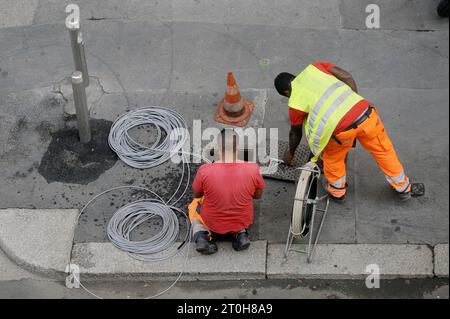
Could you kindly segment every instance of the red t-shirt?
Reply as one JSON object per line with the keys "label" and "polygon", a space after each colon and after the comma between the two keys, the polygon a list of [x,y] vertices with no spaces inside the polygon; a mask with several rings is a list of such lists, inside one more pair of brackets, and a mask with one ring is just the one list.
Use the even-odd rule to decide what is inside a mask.
{"label": "red t-shirt", "polygon": [[[345,115],[338,124],[334,131],[335,134],[337,134],[349,127],[370,105],[370,102],[364,99],[363,99],[352,107]],[[299,110],[289,107],[289,113],[290,121],[291,125],[302,125],[304,121],[308,114]],[[328,74],[331,74],[329,70],[335,66],[335,64],[328,62],[322,62],[320,61],[312,64],[320,70]]]}
{"label": "red t-shirt", "polygon": [[192,186],[195,192],[204,194],[203,204],[200,209],[200,215],[208,229],[216,233],[223,234],[234,232],[238,232],[245,228],[248,228],[253,222],[254,213],[253,208],[253,196],[257,189],[265,189],[265,182],[261,175],[259,165],[253,162],[221,163],[216,162],[202,165],[198,170]]}

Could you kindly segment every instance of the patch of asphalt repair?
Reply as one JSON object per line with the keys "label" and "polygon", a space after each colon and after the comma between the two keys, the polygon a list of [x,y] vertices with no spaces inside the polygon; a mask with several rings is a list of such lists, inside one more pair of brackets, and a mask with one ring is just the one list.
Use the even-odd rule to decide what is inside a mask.
{"label": "patch of asphalt repair", "polygon": [[79,140],[78,130],[74,128],[63,129],[51,134],[52,139],[47,150],[42,159],[38,170],[41,175],[50,183],[55,181],[60,182],[82,184],[86,184],[97,179],[101,174],[113,166],[117,160],[117,156],[110,148],[108,144],[108,135],[112,122],[104,120],[93,119],[90,121],[92,133],[92,140],[86,144],[81,143]]}

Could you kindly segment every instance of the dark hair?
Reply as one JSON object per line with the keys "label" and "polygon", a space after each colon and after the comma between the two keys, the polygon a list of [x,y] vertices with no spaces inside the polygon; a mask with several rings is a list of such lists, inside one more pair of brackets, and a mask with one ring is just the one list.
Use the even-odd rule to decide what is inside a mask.
{"label": "dark hair", "polygon": [[274,81],[274,85],[276,89],[280,95],[286,96],[286,91],[290,91],[291,89],[291,83],[295,78],[295,76],[289,73],[284,72],[279,74],[278,75]]}
{"label": "dark hair", "polygon": [[[219,140],[218,142],[221,147],[223,153],[227,149],[232,149],[234,154],[236,152],[237,148],[238,141],[238,137],[236,133],[233,128],[223,128],[219,134],[220,138],[220,142]],[[232,144],[232,145],[229,144],[233,143]]]}

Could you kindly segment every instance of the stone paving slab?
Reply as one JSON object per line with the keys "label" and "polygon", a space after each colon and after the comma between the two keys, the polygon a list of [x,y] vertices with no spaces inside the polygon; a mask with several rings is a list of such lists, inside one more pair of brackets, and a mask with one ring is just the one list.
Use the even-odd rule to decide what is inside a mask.
{"label": "stone paving slab", "polygon": [[440,18],[437,14],[437,6],[441,0],[379,0],[375,1],[371,0],[342,0],[340,6],[340,11],[342,19],[342,27],[352,29],[367,29],[365,22],[369,13],[366,13],[366,7],[370,4],[375,4],[379,6],[380,10],[380,29],[407,30],[448,30],[448,19]]}
{"label": "stone paving slab", "polygon": [[129,257],[127,253],[116,248],[110,243],[86,243],[74,245],[72,263],[80,266],[80,280],[99,279],[105,280],[118,278],[130,280],[134,278],[154,280],[174,280],[183,270],[182,280],[230,280],[253,279],[265,279],[267,241],[254,241],[248,250],[237,252],[232,249],[230,242],[218,242],[219,251],[215,254],[210,256],[205,256],[196,252],[193,246],[190,247],[188,259],[186,263],[186,250],[172,258],[161,262],[147,262],[139,261]]}
{"label": "stone paving slab", "polygon": [[[170,1],[144,0],[100,0],[95,2],[87,0],[40,0],[33,23],[38,24],[63,23],[66,15],[64,11],[66,4],[75,3],[80,6],[82,20],[94,19],[107,20],[145,21],[155,24],[165,24],[173,22],[188,22],[226,24],[283,26],[293,28],[332,29],[342,28],[355,29],[366,29],[365,20],[368,15],[365,11],[367,5],[374,2],[370,0],[337,0],[319,1],[297,0],[280,0],[275,3],[271,1],[249,0],[245,1],[231,0],[216,2],[205,0],[174,0]],[[376,2],[380,8],[381,22],[380,29],[407,30],[448,30],[448,19],[441,19],[437,17],[436,10],[439,0],[380,0]]]}
{"label": "stone paving slab", "polygon": [[120,21],[147,21],[156,24],[160,24],[165,21],[170,21],[172,16],[170,6],[172,1],[146,0],[99,0],[95,1],[83,0],[41,0],[36,13],[33,24],[64,24],[66,15],[65,11],[65,7],[71,3],[79,5],[82,24],[87,20],[92,19],[104,19]]}
{"label": "stone paving slab", "polygon": [[0,0],[0,28],[14,27],[18,26],[31,25],[33,20],[33,18],[39,2],[39,0]]}
{"label": "stone paving slab", "polygon": [[18,209],[4,209],[0,211],[0,247],[8,256],[12,260],[20,266],[30,271],[39,273],[53,277],[57,276],[61,276],[64,272],[69,259],[70,250],[72,246],[74,232],[78,210],[72,209],[50,209],[46,210]]}
{"label": "stone paving slab", "polygon": [[[374,244],[370,245],[362,244],[351,245],[343,244],[332,244],[318,245],[312,263],[308,264],[306,260],[306,255],[291,251],[287,261],[283,261],[284,245],[270,244],[268,250],[267,275],[268,279],[283,278],[310,278],[333,279],[354,279],[365,278],[368,274],[365,267],[374,263],[379,266],[381,278],[410,278],[433,277],[433,270],[432,251],[427,245],[394,245]],[[305,249],[304,245],[294,245],[293,249]]]}
{"label": "stone paving slab", "polygon": [[[448,212],[449,202],[449,184],[448,165],[449,161],[448,136],[442,132],[448,130],[449,102],[448,90],[372,89],[363,88],[360,92],[375,104],[406,173],[413,182],[421,182],[425,184],[425,196],[414,198],[407,202],[399,202],[395,193],[386,181],[383,174],[370,154],[359,144],[355,151],[355,162],[349,163],[357,173],[355,182],[349,185],[349,190],[355,193],[354,205],[356,213],[356,239],[358,243],[385,243],[398,244],[402,243],[419,244],[425,243],[432,245],[449,242],[449,216]],[[424,129],[418,131],[415,123],[419,123]]]}
{"label": "stone paving slab", "polygon": [[82,20],[94,18],[98,19],[119,20],[146,21],[156,24],[175,22],[193,22],[223,24],[262,25],[287,26],[293,28],[316,28],[320,29],[331,28],[336,28],[340,26],[339,0],[333,0],[313,2],[306,0],[281,0],[274,3],[270,1],[250,0],[245,1],[231,0],[216,2],[205,0],[173,0],[169,1],[145,0],[102,0],[98,1],[80,0],[41,0],[34,23],[38,24],[47,23],[62,23],[65,18],[64,8],[69,3],[78,3],[81,9]]}
{"label": "stone paving slab", "polygon": [[0,281],[11,281],[27,279],[41,279],[36,275],[31,273],[20,267],[8,258],[4,252],[0,250]]}
{"label": "stone paving slab", "polygon": [[[214,121],[214,115],[217,105],[223,98],[226,88],[226,73],[222,79],[223,85],[223,90],[218,91],[190,90],[185,92],[181,91],[153,90],[126,93],[113,93],[104,95],[102,99],[92,108],[91,115],[93,118],[104,119],[112,121],[116,120],[119,116],[132,109],[144,106],[161,106],[170,108],[183,115],[182,116],[191,131],[194,122],[192,121],[197,120],[201,121],[201,126],[203,130],[209,127],[215,127],[220,129],[228,126]],[[241,85],[240,90],[242,97],[253,102],[255,106],[254,110],[247,125],[244,129],[248,127],[258,128],[263,126],[265,115],[265,110],[268,97],[267,90],[261,89],[248,89]],[[239,86],[239,79],[237,79],[238,84]]]}
{"label": "stone paving slab", "polygon": [[449,50],[448,31],[422,32],[394,31],[385,30],[374,31],[341,30],[340,35],[340,42],[345,43],[340,52],[340,59],[335,62],[341,67],[349,71],[353,76],[360,88],[385,89],[400,89],[404,88],[417,89],[439,89],[448,90],[449,68],[448,70]]}
{"label": "stone paving slab", "polygon": [[209,23],[229,24],[272,25],[285,26],[293,28],[308,28],[327,29],[338,28],[340,25],[339,0],[318,1],[298,0],[281,0],[276,2],[268,1],[252,0],[243,2],[239,0],[231,0],[216,2],[205,0],[196,1],[174,0],[172,4],[173,19],[176,21],[185,21]]}
{"label": "stone paving slab", "polygon": [[[312,29],[297,30],[284,27],[206,24],[191,22],[175,22],[170,27],[163,25],[153,25],[144,21],[127,21],[120,23],[113,20],[87,21],[83,28],[83,35],[86,41],[87,62],[90,75],[100,78],[106,92],[137,91],[163,89],[182,91],[195,90],[222,91],[225,73],[232,70],[241,88],[273,88],[273,78],[280,72],[287,71],[297,73],[308,64],[318,60],[332,61],[352,72],[359,86],[378,87],[443,88],[448,87],[448,68],[442,67],[448,64],[448,32],[443,31],[429,32],[415,32],[382,30],[378,32],[334,29],[317,31]],[[39,25],[4,30],[0,35],[0,66],[5,75],[0,76],[0,90],[17,90],[47,86],[60,81],[72,72],[73,67],[67,30],[63,25]],[[365,50],[354,50],[355,46]]]}
{"label": "stone paving slab", "polygon": [[437,277],[449,277],[449,244],[439,244],[434,247],[434,272]]}

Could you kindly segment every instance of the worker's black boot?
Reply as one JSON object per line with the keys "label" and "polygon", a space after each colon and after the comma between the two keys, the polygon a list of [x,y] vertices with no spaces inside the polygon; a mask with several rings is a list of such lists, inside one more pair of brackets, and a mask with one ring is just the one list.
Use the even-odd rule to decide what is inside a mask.
{"label": "worker's black boot", "polygon": [[194,234],[194,238],[193,238],[196,244],[196,248],[197,252],[198,252],[205,255],[210,255],[216,253],[218,249],[216,244],[212,239],[208,232],[206,231],[199,231]]}
{"label": "worker's black boot", "polygon": [[233,235],[233,237],[232,246],[234,250],[239,251],[247,249],[250,245],[250,240],[246,231],[245,231]]}
{"label": "worker's black boot", "polygon": [[330,194],[329,193],[329,197],[334,201],[338,203],[344,203],[345,201],[345,199],[346,195],[344,195],[340,197],[336,197]]}
{"label": "worker's black boot", "polygon": [[449,4],[449,0],[441,0],[438,6],[437,11],[439,16],[442,17],[449,17],[449,9],[450,5]]}
{"label": "worker's black boot", "polygon": [[406,201],[410,199],[411,197],[411,191],[409,190],[407,191],[401,192],[397,192],[398,196],[401,202],[402,201]]}

